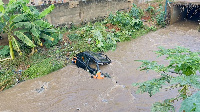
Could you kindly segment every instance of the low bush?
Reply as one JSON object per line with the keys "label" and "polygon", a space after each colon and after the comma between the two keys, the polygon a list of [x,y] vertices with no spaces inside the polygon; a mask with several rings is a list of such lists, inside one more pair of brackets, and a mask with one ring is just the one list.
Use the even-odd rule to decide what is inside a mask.
{"label": "low bush", "polygon": [[144,25],[142,20],[138,19],[142,16],[141,10],[134,5],[131,11],[129,13],[117,11],[116,14],[110,14],[105,20],[101,22],[97,22],[93,24],[88,24],[81,28],[79,28],[75,30],[70,31],[68,35],[67,36],[72,42],[73,40],[73,45],[74,51],[83,51],[88,50],[96,52],[98,51],[102,51],[115,50],[118,42],[126,41],[141,35],[145,34],[150,31],[154,30],[156,29],[152,27],[148,27]]}
{"label": "low bush", "polygon": [[155,12],[157,13],[156,18],[157,25],[160,25],[162,27],[166,26],[165,17],[166,14],[165,13],[163,9],[163,6],[159,6],[159,9]]}

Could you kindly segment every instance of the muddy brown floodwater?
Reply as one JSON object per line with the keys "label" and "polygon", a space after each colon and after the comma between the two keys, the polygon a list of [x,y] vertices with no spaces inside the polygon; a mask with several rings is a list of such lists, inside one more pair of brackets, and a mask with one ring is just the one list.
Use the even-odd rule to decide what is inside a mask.
{"label": "muddy brown floodwater", "polygon": [[[176,90],[166,92],[163,90],[151,97],[146,93],[142,94],[135,94],[137,88],[132,86],[132,83],[137,82],[141,82],[146,81],[150,79],[158,77],[159,75],[151,71],[147,73],[145,71],[141,71],[137,70],[141,63],[140,62],[136,62],[133,60],[156,60],[162,63],[167,63],[161,58],[157,58],[153,51],[158,50],[158,46],[162,46],[166,48],[173,48],[177,46],[183,46],[189,48],[194,51],[200,50],[200,33],[197,31],[198,23],[188,22],[180,22],[175,24],[168,26],[166,28],[155,31],[136,39],[126,42],[119,43],[117,49],[114,51],[110,51],[106,53],[113,62],[109,65],[103,66],[101,70],[110,74],[112,78],[111,79],[107,78],[102,80],[91,79],[90,74],[82,69],[78,68],[74,65],[70,65],[62,69],[40,78],[35,79],[26,81],[19,84],[11,88],[0,93],[0,111],[13,112],[37,112],[41,111],[46,112],[93,112],[149,112],[151,108],[152,103],[158,101],[162,101],[167,98],[170,98],[176,95]],[[175,106],[180,107],[180,103],[176,103]]]}

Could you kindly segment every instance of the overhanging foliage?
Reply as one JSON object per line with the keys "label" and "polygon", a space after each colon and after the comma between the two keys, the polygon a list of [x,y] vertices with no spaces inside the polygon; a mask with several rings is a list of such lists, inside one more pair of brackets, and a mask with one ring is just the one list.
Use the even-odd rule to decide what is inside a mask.
{"label": "overhanging foliage", "polygon": [[[165,100],[163,103],[157,102],[153,104],[152,111],[154,112],[158,112],[163,111],[161,112],[175,111],[175,107],[173,105],[174,101],[177,100],[183,100],[180,111],[183,111],[188,112],[193,111],[198,112],[199,110],[199,103],[196,99],[200,98],[199,92],[196,93],[191,96],[190,92],[191,93],[189,88],[194,88],[198,90],[200,89],[200,76],[196,74],[200,71],[200,52],[193,52],[188,49],[182,47],[178,47],[173,49],[166,49],[162,47],[160,47],[158,51],[155,52],[160,56],[165,56],[167,61],[168,60],[169,60],[169,64],[165,66],[164,65],[160,65],[155,61],[139,60],[135,60],[142,62],[142,65],[140,66],[141,70],[152,70],[157,72],[161,74],[160,78],[155,79],[141,83],[136,83],[132,84],[135,86],[139,86],[138,92],[141,93],[148,92],[150,96],[154,95],[157,91],[158,93],[160,91],[158,90],[163,88],[163,85],[168,86],[169,86],[169,88],[173,89],[174,87],[179,89],[178,92],[177,97]],[[174,73],[178,75],[178,76],[171,75]]]}

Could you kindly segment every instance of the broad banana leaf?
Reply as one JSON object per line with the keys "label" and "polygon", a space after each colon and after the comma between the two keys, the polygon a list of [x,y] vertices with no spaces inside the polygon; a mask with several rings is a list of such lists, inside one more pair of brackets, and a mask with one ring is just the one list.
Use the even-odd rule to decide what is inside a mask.
{"label": "broad banana leaf", "polygon": [[35,37],[34,39],[37,44],[41,46],[43,46],[43,45],[39,37]]}
{"label": "broad banana leaf", "polygon": [[28,13],[31,13],[31,11],[29,7],[25,4],[22,4],[23,10]]}
{"label": "broad banana leaf", "polygon": [[48,14],[55,8],[54,4],[51,5],[40,13],[39,18],[40,19],[44,17]]}
{"label": "broad banana leaf", "polygon": [[60,41],[63,37],[63,33],[62,35],[59,31],[59,39]]}
{"label": "broad banana leaf", "polygon": [[0,14],[0,21],[2,22],[6,22],[10,19],[8,15],[1,13]]}
{"label": "broad banana leaf", "polygon": [[2,32],[4,27],[5,27],[6,24],[4,22],[0,22],[0,34]]}
{"label": "broad banana leaf", "polygon": [[25,5],[29,3],[31,1],[27,0],[9,0],[9,4],[8,2],[6,9],[5,8],[5,12],[16,14],[14,13],[18,11],[16,9],[20,8],[22,5]]}
{"label": "broad banana leaf", "polygon": [[6,22],[11,18],[6,14],[3,15],[5,16],[3,16]]}
{"label": "broad banana leaf", "polygon": [[13,36],[12,38],[12,43],[14,50],[16,50],[20,55],[22,53],[20,49],[19,44],[15,38]]}
{"label": "broad banana leaf", "polygon": [[27,4],[31,1],[29,0],[17,0],[18,3],[19,1],[20,5],[22,3]]}
{"label": "broad banana leaf", "polygon": [[17,31],[23,32],[21,33],[29,32],[29,30],[27,29],[20,29]]}
{"label": "broad banana leaf", "polygon": [[15,16],[12,20],[14,22],[19,22],[25,20],[25,15],[23,14],[19,14]]}
{"label": "broad banana leaf", "polygon": [[8,2],[6,9],[5,8],[5,12],[9,12],[13,10],[14,9],[16,9],[17,5],[16,4],[16,0],[9,0],[9,4]]}
{"label": "broad banana leaf", "polygon": [[8,6],[10,6],[15,2],[17,1],[15,0],[9,0]]}
{"label": "broad banana leaf", "polygon": [[23,4],[27,4],[31,1],[27,0],[9,0],[8,6],[12,6],[13,4],[17,5],[16,4],[22,5]]}
{"label": "broad banana leaf", "polygon": [[58,31],[52,28],[53,29],[47,29],[43,30],[46,32],[53,33],[59,32]]}
{"label": "broad banana leaf", "polygon": [[8,16],[8,18],[7,22],[11,24],[13,23],[13,19],[18,15],[10,15],[12,16]]}
{"label": "broad banana leaf", "polygon": [[49,23],[45,21],[41,20],[38,20],[34,21],[34,25],[35,23],[37,26],[47,29],[45,28],[50,28],[52,25]]}
{"label": "broad banana leaf", "polygon": [[31,29],[32,28],[32,24],[29,22],[19,22],[15,24],[15,27],[18,28],[22,28],[23,25],[25,28]]}
{"label": "broad banana leaf", "polygon": [[49,40],[54,41],[54,38],[51,37],[43,33],[42,32],[41,38],[43,38]]}
{"label": "broad banana leaf", "polygon": [[3,7],[4,4],[2,0],[0,0],[0,5],[2,5]]}
{"label": "broad banana leaf", "polygon": [[32,29],[30,30],[35,37],[39,37],[41,32],[37,29],[39,28],[36,28],[34,24],[32,24]]}
{"label": "broad banana leaf", "polygon": [[36,47],[36,45],[25,35],[21,32],[19,31],[15,31],[14,34],[15,35],[21,40],[23,40],[21,41],[25,43],[29,46],[32,47]]}
{"label": "broad banana leaf", "polygon": [[5,13],[5,10],[3,5],[5,4],[1,1],[3,0],[0,0],[0,12]]}

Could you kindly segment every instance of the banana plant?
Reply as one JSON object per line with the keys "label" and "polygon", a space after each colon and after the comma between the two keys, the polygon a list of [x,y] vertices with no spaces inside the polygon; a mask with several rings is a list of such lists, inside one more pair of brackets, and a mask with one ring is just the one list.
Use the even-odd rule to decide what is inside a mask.
{"label": "banana plant", "polygon": [[[54,41],[55,36],[59,36],[60,33],[56,29],[55,30],[51,24],[43,20],[44,17],[54,9],[54,5],[51,5],[47,8],[44,11],[40,12],[38,10],[31,6],[28,7],[27,5],[29,2],[29,0],[10,0],[8,4],[4,5],[4,3],[0,0],[0,33],[3,32],[8,34],[8,38],[10,50],[10,55],[12,60],[13,59],[15,58],[14,54],[14,50],[18,52],[20,56],[23,53],[20,49],[20,44],[22,44],[23,43],[32,48],[32,54],[36,45],[43,46],[41,39],[47,40]],[[59,35],[55,35],[55,33],[57,34]]]}

